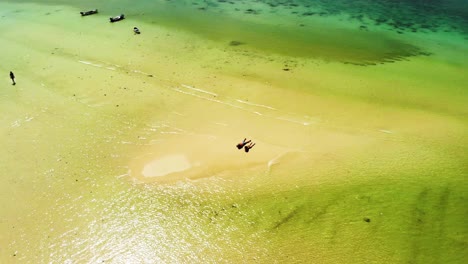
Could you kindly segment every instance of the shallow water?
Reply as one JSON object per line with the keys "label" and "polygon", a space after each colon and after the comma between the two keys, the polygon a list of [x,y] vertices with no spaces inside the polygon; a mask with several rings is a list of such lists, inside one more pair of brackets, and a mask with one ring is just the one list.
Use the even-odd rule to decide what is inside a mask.
{"label": "shallow water", "polygon": [[[454,1],[415,3],[408,1],[333,1],[270,1],[266,2],[188,1],[108,1],[99,4],[84,0],[69,6],[69,1],[1,2],[0,18],[3,73],[13,69],[17,76],[16,87],[3,79],[0,91],[1,128],[0,201],[0,262],[5,263],[171,263],[175,262],[216,263],[249,262],[270,263],[466,263],[467,229],[466,225],[467,125],[466,28],[465,3]],[[258,145],[247,154],[234,148],[243,137],[252,138]],[[97,7],[101,13],[81,19],[78,11]],[[111,25],[106,19],[123,11],[128,19]],[[144,177],[150,166],[153,171],[158,177]],[[133,35],[132,28],[137,24],[143,34]],[[385,13],[392,20],[380,21]],[[434,11],[436,5],[445,12]]]}
{"label": "shallow water", "polygon": [[[101,3],[82,1],[74,5],[82,10],[97,8],[110,17],[124,12],[130,18],[151,23],[189,31],[232,47],[240,46],[244,48],[296,57],[311,57],[362,65],[400,61],[412,56],[424,56],[430,54],[417,45],[394,36],[405,33],[456,32],[465,34],[468,27],[466,11],[468,7],[465,1],[424,2],[404,1],[300,1],[180,1],[127,1],[118,0]],[[70,4],[66,1],[53,0],[44,2]]]}

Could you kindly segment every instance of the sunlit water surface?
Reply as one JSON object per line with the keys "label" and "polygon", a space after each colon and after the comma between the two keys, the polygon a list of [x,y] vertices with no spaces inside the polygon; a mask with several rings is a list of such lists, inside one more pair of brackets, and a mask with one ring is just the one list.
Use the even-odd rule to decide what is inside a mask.
{"label": "sunlit water surface", "polygon": [[[125,1],[21,1],[0,1],[2,72],[15,71],[18,85],[13,86],[4,78],[0,88],[1,131],[0,258],[1,263],[292,263],[465,263],[467,259],[466,193],[467,155],[466,29],[467,7],[464,1],[309,1]],[[248,154],[234,147],[245,136],[258,143]],[[111,25],[107,17],[125,12],[127,19]],[[78,11],[99,8],[100,14],[80,18]],[[138,24],[143,34],[133,36],[132,27]]]}

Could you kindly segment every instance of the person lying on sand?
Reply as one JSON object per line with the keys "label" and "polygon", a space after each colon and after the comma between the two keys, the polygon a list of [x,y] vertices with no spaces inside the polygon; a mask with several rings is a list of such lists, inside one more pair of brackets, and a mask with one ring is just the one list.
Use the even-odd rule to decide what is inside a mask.
{"label": "person lying on sand", "polygon": [[246,144],[244,148],[245,152],[249,152],[250,149],[254,146],[255,146],[256,143],[252,143],[254,142],[251,143],[247,145]]}
{"label": "person lying on sand", "polygon": [[243,142],[236,145],[236,146],[239,150],[241,149],[247,144],[251,142],[251,140],[246,141],[248,140],[245,138],[244,138]]}

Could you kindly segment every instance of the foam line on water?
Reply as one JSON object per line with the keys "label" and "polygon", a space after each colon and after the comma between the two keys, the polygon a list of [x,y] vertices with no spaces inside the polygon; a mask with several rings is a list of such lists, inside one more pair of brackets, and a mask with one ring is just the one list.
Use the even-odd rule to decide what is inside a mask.
{"label": "foam line on water", "polygon": [[183,86],[185,88],[193,90],[204,93],[209,94],[214,96],[218,96],[217,94],[212,92],[197,88],[193,87],[189,85],[183,84],[180,85]]}
{"label": "foam line on water", "polygon": [[241,103],[253,106],[261,107],[273,110],[278,110],[270,106],[259,104],[252,103],[238,99],[235,100]]}
{"label": "foam line on water", "polygon": [[121,178],[126,177],[124,176],[129,176],[129,173],[124,173],[126,174],[119,175],[114,177],[118,179]]}
{"label": "foam line on water", "polygon": [[90,65],[95,67],[102,68],[103,66],[104,65],[94,63],[92,62],[79,60],[78,62],[79,62],[86,65]]}
{"label": "foam line on water", "polygon": [[188,134],[190,133],[182,129],[175,127],[170,126],[165,124],[163,124],[159,127],[166,128],[168,128],[169,129],[165,131],[161,131],[158,133],[163,134]]}
{"label": "foam line on water", "polygon": [[248,111],[243,108],[239,106],[214,99],[201,96],[197,94],[192,93],[184,91],[181,90],[177,88],[173,88],[173,90],[184,94],[189,95],[206,100],[222,104],[226,105],[243,110]]}
{"label": "foam line on water", "polygon": [[11,127],[17,127],[21,126],[24,122],[29,122],[35,118],[32,116],[27,116],[22,119],[15,120],[15,121],[11,123]]}
{"label": "foam line on water", "polygon": [[[289,118],[279,117],[274,117],[269,115],[265,115],[257,111],[251,111],[240,106],[225,102],[215,99],[202,96],[197,94],[184,91],[178,88],[173,88],[173,90],[184,94],[193,96],[202,99],[222,104],[245,111],[258,115],[262,116],[266,116],[280,120],[294,123],[299,124],[306,126],[308,126],[312,123],[310,122],[294,120]],[[272,108],[275,110],[277,109]]]}
{"label": "foam line on water", "polygon": [[378,131],[389,134],[392,134],[394,132],[387,130],[382,129]]}
{"label": "foam line on water", "polygon": [[176,131],[162,131],[159,133],[164,134],[183,134],[183,133]]}
{"label": "foam line on water", "polygon": [[138,70],[131,70],[135,73],[137,73],[145,75],[151,75],[151,74]]}
{"label": "foam line on water", "polygon": [[180,132],[187,132],[185,130],[175,127],[169,126],[171,125],[163,124],[162,127],[170,128],[176,130]]}
{"label": "foam line on water", "polygon": [[[120,68],[122,68],[122,66],[105,62],[95,62],[83,60],[78,60],[78,62],[83,64],[92,66],[100,68],[103,68],[114,71],[119,70],[125,70]],[[151,75],[152,77],[152,74],[146,73],[146,72],[135,69],[133,70],[131,70],[131,72],[143,75],[149,76]]]}
{"label": "foam line on water", "polygon": [[288,118],[281,117],[277,117],[276,119],[284,121],[292,122],[293,123],[297,123],[302,125],[307,126],[311,124],[310,122],[299,121]]}
{"label": "foam line on water", "polygon": [[21,124],[19,120],[15,120],[11,125],[11,127],[19,127]]}

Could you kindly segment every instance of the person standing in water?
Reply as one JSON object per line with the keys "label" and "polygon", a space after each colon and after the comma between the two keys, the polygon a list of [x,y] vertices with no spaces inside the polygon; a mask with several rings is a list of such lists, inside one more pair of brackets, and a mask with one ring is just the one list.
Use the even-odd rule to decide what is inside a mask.
{"label": "person standing in water", "polygon": [[12,81],[12,85],[15,85],[16,84],[15,80],[15,76],[13,72],[11,70],[10,72],[10,77]]}

